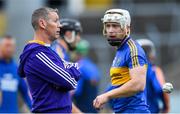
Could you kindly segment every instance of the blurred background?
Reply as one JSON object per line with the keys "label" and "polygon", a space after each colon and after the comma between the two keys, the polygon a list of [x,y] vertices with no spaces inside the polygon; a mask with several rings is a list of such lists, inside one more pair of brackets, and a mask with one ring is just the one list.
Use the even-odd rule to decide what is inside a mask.
{"label": "blurred background", "polygon": [[79,20],[82,24],[83,28],[83,32],[82,39],[87,39],[90,43],[91,48],[91,52],[89,55],[95,62],[98,65],[102,72],[101,84],[99,93],[103,93],[105,86],[110,81],[109,74],[109,69],[115,53],[114,49],[110,47],[105,39],[102,34],[102,24],[101,19],[107,9],[114,8],[123,8],[129,10],[132,19],[131,28],[131,35],[133,39],[148,38],[154,42],[157,50],[157,57],[156,64],[162,67],[165,74],[166,81],[173,83],[175,91],[170,95],[171,108],[170,112],[175,113],[180,112],[179,105],[180,107],[180,82],[180,41],[180,0],[0,0],[0,36],[3,36],[5,34],[9,34],[17,39],[17,49],[15,57],[18,63],[18,58],[23,49],[23,48],[27,41],[33,39],[33,29],[31,25],[31,16],[33,11],[39,7],[46,6],[54,8],[58,8],[60,13],[60,18],[74,18]]}

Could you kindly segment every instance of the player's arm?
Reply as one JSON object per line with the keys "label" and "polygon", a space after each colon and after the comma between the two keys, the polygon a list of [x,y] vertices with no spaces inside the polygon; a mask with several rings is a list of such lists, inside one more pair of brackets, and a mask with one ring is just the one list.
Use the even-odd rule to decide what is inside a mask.
{"label": "player's arm", "polygon": [[[164,113],[168,113],[170,110],[170,102],[168,93],[163,93],[163,100],[162,98],[163,104],[163,108],[162,112]],[[158,80],[161,86],[161,89],[164,83],[165,85],[165,77],[163,72],[161,68],[159,67],[154,67],[156,74]]]}
{"label": "player's arm", "polygon": [[131,76],[131,80],[124,84],[118,88],[112,90],[108,92],[98,96],[96,98],[93,102],[94,107],[97,108],[101,108],[103,104],[107,102],[110,99],[115,98],[128,97],[133,95],[139,92],[144,90],[146,82],[146,71],[147,69],[145,65],[143,66],[138,66],[129,70],[130,76]]}
{"label": "player's arm", "polygon": [[69,68],[64,68],[64,66],[62,62],[56,60],[52,55],[47,52],[39,52],[35,54],[35,57],[31,58],[29,64],[28,64],[31,69],[34,69],[31,71],[37,71],[33,73],[37,73],[36,75],[50,83],[51,83],[57,87],[66,90],[70,90],[75,89],[77,85],[77,80],[75,79],[80,76],[80,72],[74,67]]}
{"label": "player's arm", "polygon": [[29,109],[30,110],[32,106],[31,100],[29,95],[28,92],[28,88],[26,83],[24,79],[20,78],[19,79],[19,83],[20,81],[19,86],[20,87],[18,87],[23,98],[23,99],[28,107]]}
{"label": "player's arm", "polygon": [[168,93],[163,93],[163,104],[164,104],[163,108],[162,113],[169,113],[170,109],[170,106],[169,97]]}

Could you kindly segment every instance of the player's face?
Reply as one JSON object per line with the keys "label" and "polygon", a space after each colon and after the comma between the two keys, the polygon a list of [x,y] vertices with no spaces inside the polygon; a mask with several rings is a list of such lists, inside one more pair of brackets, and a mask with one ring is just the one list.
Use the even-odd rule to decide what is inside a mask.
{"label": "player's face", "polygon": [[15,51],[15,41],[11,39],[4,39],[1,44],[1,52],[2,56],[6,59],[8,59],[12,58]]}
{"label": "player's face", "polygon": [[48,34],[50,42],[51,41],[53,41],[60,37],[60,28],[61,26],[59,21],[59,17],[57,13],[55,12],[50,12],[48,16],[49,20],[48,18],[47,23],[45,30],[46,29],[47,34]]}
{"label": "player's face", "polygon": [[105,23],[105,29],[107,37],[112,38],[118,38],[123,39],[124,38],[126,34],[126,30],[121,28],[119,24],[118,23],[108,22],[109,23]]}
{"label": "player's face", "polygon": [[80,41],[81,37],[80,38],[80,33],[79,32],[77,33],[74,31],[66,31],[65,36],[65,40],[70,44],[72,48],[75,48],[77,43]]}

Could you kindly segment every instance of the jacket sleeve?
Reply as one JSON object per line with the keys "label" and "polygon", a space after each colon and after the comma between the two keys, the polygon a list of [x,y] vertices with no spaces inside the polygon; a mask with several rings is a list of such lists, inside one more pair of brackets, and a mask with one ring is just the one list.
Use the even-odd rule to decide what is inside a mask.
{"label": "jacket sleeve", "polygon": [[62,59],[63,64],[66,70],[67,69],[71,75],[74,75],[76,81],[77,80],[78,81],[80,77],[79,78],[79,74],[78,76],[76,71],[79,70],[79,66],[78,63],[76,63],[68,62]]}
{"label": "jacket sleeve", "polygon": [[80,73],[75,67],[65,68],[62,61],[56,58],[51,54],[47,52],[37,52],[33,58],[31,58],[31,60],[30,65],[36,75],[50,83],[54,84],[56,87],[61,88],[67,90],[71,90],[76,88],[77,84],[77,80],[80,75]]}

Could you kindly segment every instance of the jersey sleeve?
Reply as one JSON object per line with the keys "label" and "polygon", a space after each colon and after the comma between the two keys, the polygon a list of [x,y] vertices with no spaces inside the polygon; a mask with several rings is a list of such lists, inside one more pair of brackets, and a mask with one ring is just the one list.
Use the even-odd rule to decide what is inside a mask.
{"label": "jersey sleeve", "polygon": [[128,42],[129,48],[127,51],[126,59],[127,65],[130,69],[134,68],[138,66],[142,66],[147,65],[147,61],[146,56],[143,50],[140,46],[138,46],[133,42]]}

